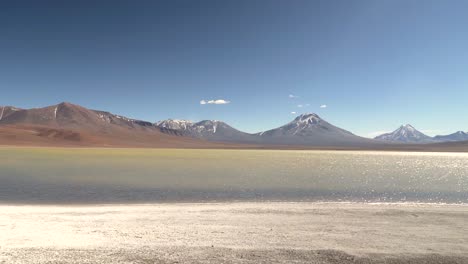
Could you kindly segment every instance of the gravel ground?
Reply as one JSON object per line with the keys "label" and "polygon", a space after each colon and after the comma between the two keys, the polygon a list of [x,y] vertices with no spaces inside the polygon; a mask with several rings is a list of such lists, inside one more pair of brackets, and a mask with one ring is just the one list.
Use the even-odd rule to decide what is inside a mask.
{"label": "gravel ground", "polygon": [[0,263],[387,263],[468,263],[468,206],[463,205],[332,203],[200,203],[135,205],[65,206],[0,206]]}

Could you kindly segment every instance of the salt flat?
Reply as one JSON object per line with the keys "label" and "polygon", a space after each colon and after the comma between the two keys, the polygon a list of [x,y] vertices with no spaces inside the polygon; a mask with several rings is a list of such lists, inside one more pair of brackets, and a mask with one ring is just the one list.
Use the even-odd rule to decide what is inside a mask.
{"label": "salt flat", "polygon": [[37,205],[0,205],[0,263],[227,263],[468,263],[468,205],[416,204],[401,204],[278,202],[240,202],[236,203],[169,203],[138,205],[89,205],[71,206]]}

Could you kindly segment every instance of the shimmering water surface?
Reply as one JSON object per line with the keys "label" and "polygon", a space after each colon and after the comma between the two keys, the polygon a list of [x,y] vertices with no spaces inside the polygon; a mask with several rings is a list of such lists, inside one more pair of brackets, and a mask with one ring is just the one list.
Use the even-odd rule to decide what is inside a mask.
{"label": "shimmering water surface", "polygon": [[133,203],[167,201],[286,200],[393,202],[409,201],[420,202],[468,203],[468,154],[450,153],[368,152],[259,150],[186,150],[164,149],[65,149],[40,148],[0,148],[0,203]]}

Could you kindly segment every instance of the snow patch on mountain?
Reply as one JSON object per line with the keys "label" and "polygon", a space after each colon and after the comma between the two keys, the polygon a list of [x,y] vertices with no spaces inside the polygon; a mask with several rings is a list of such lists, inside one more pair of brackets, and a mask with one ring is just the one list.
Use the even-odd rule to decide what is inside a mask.
{"label": "snow patch on mountain", "polygon": [[155,125],[159,127],[171,129],[176,130],[185,130],[183,131],[189,130],[193,125],[195,123],[189,120],[169,119],[166,120],[160,121],[155,124]]}
{"label": "snow patch on mountain", "polygon": [[379,140],[395,142],[412,143],[428,143],[433,142],[432,138],[419,131],[409,124],[406,124],[401,126],[393,132],[384,134],[379,136],[375,137],[375,139]]}
{"label": "snow patch on mountain", "polygon": [[197,122],[196,123],[192,121],[187,120],[173,119],[167,119],[169,120],[158,121],[155,125],[159,127],[185,131],[187,132],[200,134],[201,133],[211,133],[215,134],[220,126],[225,126],[225,123],[217,120],[205,120]]}

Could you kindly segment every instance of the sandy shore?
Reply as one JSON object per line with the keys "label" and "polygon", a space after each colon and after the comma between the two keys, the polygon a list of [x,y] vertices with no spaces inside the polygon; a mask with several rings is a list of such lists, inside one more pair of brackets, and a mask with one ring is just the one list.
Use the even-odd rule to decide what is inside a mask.
{"label": "sandy shore", "polygon": [[456,205],[435,205],[316,203],[243,203],[175,204],[79,206],[0,206],[0,263],[468,263],[468,206]]}

